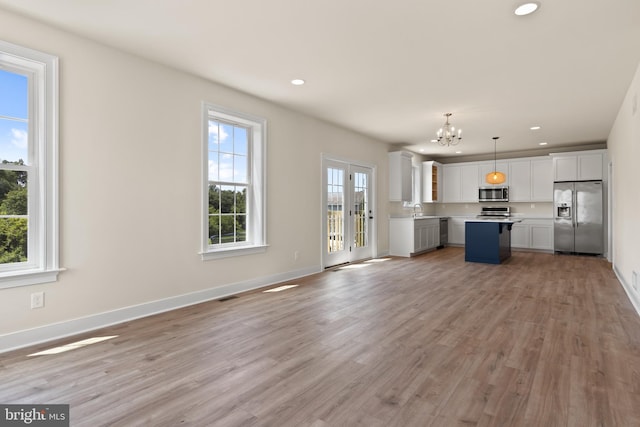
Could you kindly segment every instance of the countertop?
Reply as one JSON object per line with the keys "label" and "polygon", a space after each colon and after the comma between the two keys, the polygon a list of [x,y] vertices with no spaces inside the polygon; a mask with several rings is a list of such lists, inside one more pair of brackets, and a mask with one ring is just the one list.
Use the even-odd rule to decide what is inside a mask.
{"label": "countertop", "polygon": [[468,219],[464,221],[467,222],[473,222],[486,223],[486,222],[503,223],[512,224],[522,222],[523,220],[524,219],[516,218],[482,218],[478,218],[474,219]]}
{"label": "countertop", "polygon": [[450,218],[447,216],[425,215],[390,215],[389,217],[390,219],[401,220],[414,220],[427,219],[431,219]]}
{"label": "countertop", "polygon": [[[536,215],[520,214],[512,214],[508,219],[527,220],[553,220],[553,217],[549,216]],[[477,215],[451,215],[447,217],[450,218],[468,220],[472,220],[477,219]]]}

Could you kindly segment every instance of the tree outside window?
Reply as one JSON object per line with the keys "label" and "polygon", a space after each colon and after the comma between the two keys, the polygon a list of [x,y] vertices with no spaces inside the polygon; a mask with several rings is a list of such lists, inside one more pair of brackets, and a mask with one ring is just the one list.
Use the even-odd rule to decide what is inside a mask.
{"label": "tree outside window", "polygon": [[202,255],[203,259],[213,259],[262,252],[267,249],[265,228],[266,204],[265,168],[266,164],[266,120],[255,116],[230,110],[224,107],[203,103],[203,123],[204,127],[203,142],[204,163],[203,212],[203,228]]}

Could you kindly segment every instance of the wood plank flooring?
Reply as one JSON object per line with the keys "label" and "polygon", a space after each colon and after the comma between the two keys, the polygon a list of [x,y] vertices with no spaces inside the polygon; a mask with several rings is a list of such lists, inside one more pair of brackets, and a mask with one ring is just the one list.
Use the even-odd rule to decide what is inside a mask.
{"label": "wood plank flooring", "polygon": [[503,265],[465,263],[463,249],[451,247],[410,259],[396,258],[323,273],[294,282],[300,286],[278,293],[251,292],[224,302],[214,301],[100,330],[65,342],[94,336],[117,335],[114,339],[58,355],[25,357],[51,344],[0,355],[0,403],[70,403],[72,426],[360,426],[640,426],[640,321],[605,259],[587,257],[517,252]]}

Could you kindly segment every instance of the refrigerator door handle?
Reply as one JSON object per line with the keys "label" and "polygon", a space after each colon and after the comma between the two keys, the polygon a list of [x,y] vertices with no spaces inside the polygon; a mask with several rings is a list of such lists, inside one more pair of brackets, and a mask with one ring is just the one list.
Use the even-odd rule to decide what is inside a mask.
{"label": "refrigerator door handle", "polygon": [[573,216],[574,228],[578,228],[579,223],[578,219],[577,192],[574,190],[572,193],[573,214]]}

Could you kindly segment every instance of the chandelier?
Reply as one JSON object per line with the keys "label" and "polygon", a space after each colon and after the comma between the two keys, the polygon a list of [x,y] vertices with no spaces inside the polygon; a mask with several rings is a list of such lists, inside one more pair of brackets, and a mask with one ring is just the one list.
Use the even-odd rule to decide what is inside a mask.
{"label": "chandelier", "polygon": [[460,142],[462,138],[461,134],[463,130],[458,129],[456,135],[456,128],[449,123],[449,118],[453,113],[447,113],[443,115],[446,117],[446,121],[442,128],[439,129],[436,134],[437,136],[437,142],[442,146],[455,146]]}
{"label": "chandelier", "polygon": [[497,171],[496,150],[496,144],[498,137],[493,137],[494,143],[494,166],[493,171],[488,173],[485,178],[486,182],[490,184],[503,184],[506,180],[506,174]]}

